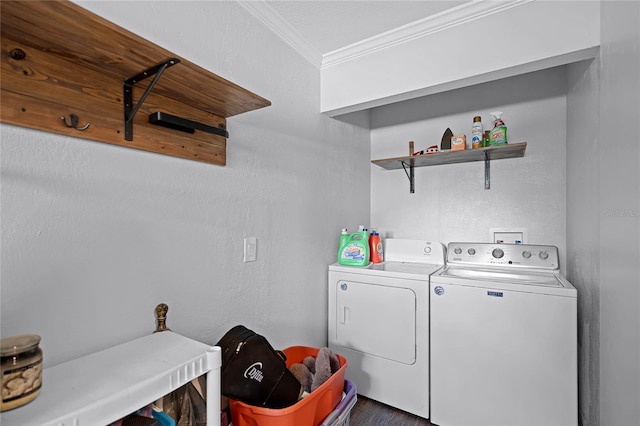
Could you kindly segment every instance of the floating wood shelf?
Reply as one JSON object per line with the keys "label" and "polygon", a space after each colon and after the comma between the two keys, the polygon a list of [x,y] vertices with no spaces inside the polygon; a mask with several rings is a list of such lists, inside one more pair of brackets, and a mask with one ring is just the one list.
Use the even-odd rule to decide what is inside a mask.
{"label": "floating wood shelf", "polygon": [[490,160],[505,159],[510,158],[523,157],[527,146],[527,142],[522,142],[505,145],[491,146],[489,147],[457,151],[440,152],[416,156],[408,156],[373,160],[370,162],[388,170],[404,169],[410,181],[410,192],[414,193],[414,167],[420,167],[459,163],[479,161],[485,161],[485,190],[490,188],[489,164]]}
{"label": "floating wood shelf", "polygon": [[[220,165],[226,164],[226,118],[271,105],[269,101],[188,61],[68,1],[1,1],[0,5],[2,62],[1,94],[2,98],[0,121],[26,127]],[[125,139],[123,83],[156,65],[172,59],[179,62],[163,71],[134,117],[135,135],[130,142]],[[149,123],[149,116],[159,112],[202,124],[206,127],[223,129],[220,135],[197,129],[193,135]],[[89,127],[82,131],[61,123],[60,117],[77,116],[81,125],[89,123]],[[137,103],[153,79],[149,78],[137,84],[133,92],[133,101]]]}

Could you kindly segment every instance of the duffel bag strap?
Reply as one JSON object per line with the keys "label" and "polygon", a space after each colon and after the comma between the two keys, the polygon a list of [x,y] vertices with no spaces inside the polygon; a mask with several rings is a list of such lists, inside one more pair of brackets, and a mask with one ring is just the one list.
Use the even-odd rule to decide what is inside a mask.
{"label": "duffel bag strap", "polygon": [[279,350],[274,350],[280,357],[285,363],[287,359],[287,358],[285,353],[283,351]]}

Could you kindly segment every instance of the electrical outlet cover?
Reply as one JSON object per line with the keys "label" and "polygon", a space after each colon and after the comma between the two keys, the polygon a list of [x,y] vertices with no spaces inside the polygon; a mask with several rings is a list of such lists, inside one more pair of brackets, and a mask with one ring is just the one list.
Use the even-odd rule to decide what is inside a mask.
{"label": "electrical outlet cover", "polygon": [[527,233],[526,228],[490,228],[490,241],[494,243],[524,244],[525,244],[527,240],[526,233]]}

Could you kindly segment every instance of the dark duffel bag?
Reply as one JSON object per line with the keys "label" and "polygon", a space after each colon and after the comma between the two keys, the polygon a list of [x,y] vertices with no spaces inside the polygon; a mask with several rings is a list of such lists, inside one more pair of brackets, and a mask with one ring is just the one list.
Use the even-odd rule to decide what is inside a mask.
{"label": "dark duffel bag", "polygon": [[288,369],[285,362],[287,358],[283,352],[275,350],[264,337],[241,325],[237,325],[227,332],[216,345],[221,347],[222,351],[221,392],[226,397],[252,405],[270,408],[282,408],[290,406],[297,402],[301,394],[301,384]]}

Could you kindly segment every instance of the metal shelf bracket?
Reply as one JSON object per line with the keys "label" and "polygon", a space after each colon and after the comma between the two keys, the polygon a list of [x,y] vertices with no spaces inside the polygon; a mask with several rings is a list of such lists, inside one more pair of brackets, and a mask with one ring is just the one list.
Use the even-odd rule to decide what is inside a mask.
{"label": "metal shelf bracket", "polygon": [[[144,101],[158,81],[162,74],[167,68],[181,62],[176,58],[171,58],[166,61],[156,65],[136,75],[125,80],[123,84],[124,88],[124,116],[125,140],[129,141],[133,141],[133,118],[140,108]],[[133,103],[133,86],[137,83],[149,77],[156,75],[134,107]]]}
{"label": "metal shelf bracket", "polygon": [[[404,161],[400,161],[400,162],[409,181],[410,185],[410,193],[415,193],[415,185],[414,166]],[[490,187],[490,160],[488,151],[484,151],[484,189],[489,191]]]}
{"label": "metal shelf bracket", "polygon": [[[401,161],[402,166],[409,180],[410,184],[410,193],[414,193],[415,192],[414,185],[414,166],[403,161]],[[407,170],[407,165],[409,169],[409,171],[407,171]]]}
{"label": "metal shelf bracket", "polygon": [[488,151],[484,150],[484,162],[485,170],[484,177],[485,182],[484,189],[489,191],[490,187],[490,162],[489,158]]}

